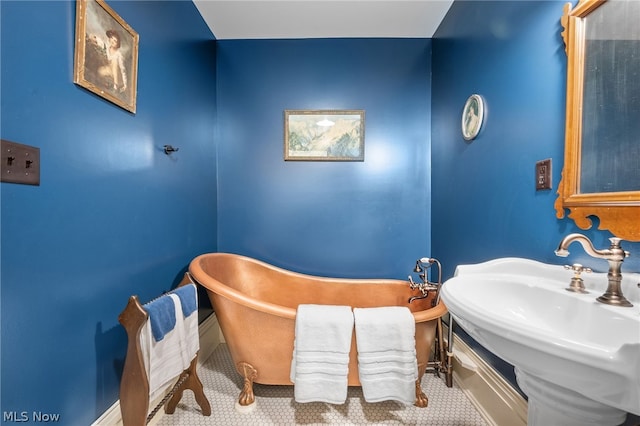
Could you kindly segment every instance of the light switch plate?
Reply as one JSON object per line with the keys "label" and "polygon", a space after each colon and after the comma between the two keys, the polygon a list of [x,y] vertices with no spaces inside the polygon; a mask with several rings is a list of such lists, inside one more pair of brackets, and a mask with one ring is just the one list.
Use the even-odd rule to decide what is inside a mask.
{"label": "light switch plate", "polygon": [[552,188],[551,160],[551,159],[550,158],[536,162],[536,190],[544,190]]}
{"label": "light switch plate", "polygon": [[1,151],[0,168],[1,181],[6,182],[33,185],[40,185],[40,148],[9,141],[2,139],[0,146]]}

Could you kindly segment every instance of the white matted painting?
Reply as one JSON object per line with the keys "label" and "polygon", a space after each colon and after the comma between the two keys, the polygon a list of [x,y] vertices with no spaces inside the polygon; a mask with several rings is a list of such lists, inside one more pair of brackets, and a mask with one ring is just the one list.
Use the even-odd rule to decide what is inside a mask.
{"label": "white matted painting", "polygon": [[478,134],[483,123],[484,115],[484,103],[482,97],[476,94],[472,94],[467,100],[464,106],[461,122],[462,132],[464,139],[468,141],[474,139]]}
{"label": "white matted painting", "polygon": [[291,161],[364,161],[364,110],[285,110],[284,117],[284,160]]}

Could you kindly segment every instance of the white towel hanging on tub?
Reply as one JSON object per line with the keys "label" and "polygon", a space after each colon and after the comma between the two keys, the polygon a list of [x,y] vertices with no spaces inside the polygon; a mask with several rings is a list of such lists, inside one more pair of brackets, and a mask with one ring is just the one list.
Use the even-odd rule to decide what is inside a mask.
{"label": "white towel hanging on tub", "polygon": [[296,402],[325,402],[335,404],[342,404],[346,401],[348,385],[348,368],[353,326],[353,314],[349,306],[322,305],[309,305],[303,304],[298,306],[296,317],[294,347],[290,378],[294,385],[294,393]]}
{"label": "white towel hanging on tub", "polygon": [[394,400],[412,405],[415,401],[415,383],[418,377],[417,361],[415,346],[415,320],[409,309],[405,307],[380,307],[378,308],[354,308],[355,327],[358,358],[359,378],[362,386],[363,396],[367,402],[378,402],[388,400]]}

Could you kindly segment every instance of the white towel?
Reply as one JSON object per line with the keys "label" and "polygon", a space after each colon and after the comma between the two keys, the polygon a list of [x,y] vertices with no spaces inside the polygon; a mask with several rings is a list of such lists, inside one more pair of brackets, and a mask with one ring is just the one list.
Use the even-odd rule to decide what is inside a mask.
{"label": "white towel", "polygon": [[304,304],[298,306],[296,317],[296,346],[298,351],[303,352],[308,351],[348,353],[350,348],[352,335],[353,321],[353,314],[349,306],[322,305]]}
{"label": "white towel", "polygon": [[395,362],[400,363],[411,362],[415,359],[416,355],[415,349],[409,351],[394,351],[372,352],[365,353],[361,352],[358,352],[358,361],[366,363],[370,363],[381,362],[379,363]]}
{"label": "white towel", "polygon": [[354,313],[358,359],[359,377],[362,387],[364,397],[367,402],[376,402],[388,400],[394,400],[413,405],[415,401],[415,383],[418,375],[415,345],[415,319],[407,307],[381,307],[379,308],[355,308]]}
{"label": "white towel", "polygon": [[410,310],[406,307],[400,307],[392,306],[390,307],[362,308],[355,308],[354,313],[356,328],[357,349],[359,353],[370,353],[368,352],[381,353],[387,351],[415,351],[415,320]]}
{"label": "white towel", "polygon": [[400,402],[406,405],[410,405],[414,404],[416,399],[415,384],[415,379],[399,377],[396,375],[390,375],[388,376],[381,376],[374,378],[360,379],[361,384],[365,401],[372,403],[392,400]]}
{"label": "white towel", "polygon": [[415,367],[409,362],[400,364],[398,363],[384,363],[368,364],[360,363],[359,371],[359,375],[368,378],[375,378],[374,375],[379,377],[387,373],[398,376],[405,376],[413,378],[415,374]]}
{"label": "white towel", "polygon": [[168,294],[161,297],[170,297],[175,304],[176,322],[174,329],[167,333],[161,341],[157,342],[153,337],[149,320],[145,323],[140,334],[140,341],[142,353],[150,389],[150,401],[152,401],[171,384],[171,382],[189,366],[199,349],[198,317],[197,310],[184,318],[180,298],[174,294]]}
{"label": "white towel", "polygon": [[325,402],[335,404],[342,404],[346,401],[348,385],[348,369],[349,357],[353,328],[353,315],[350,306],[320,305],[308,305],[304,304],[298,306],[296,317],[293,359],[291,365],[290,378],[294,385],[294,394],[296,402]]}

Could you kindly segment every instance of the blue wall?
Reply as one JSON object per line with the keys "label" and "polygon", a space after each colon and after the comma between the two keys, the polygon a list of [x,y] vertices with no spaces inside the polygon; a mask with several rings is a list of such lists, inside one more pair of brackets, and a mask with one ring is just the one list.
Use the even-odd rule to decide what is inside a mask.
{"label": "blue wall", "polygon": [[[416,258],[430,254],[442,260],[447,278],[457,265],[503,256],[524,256],[552,263],[581,262],[602,269],[606,267],[584,256],[578,246],[568,260],[554,257],[553,250],[564,234],[583,231],[600,247],[606,245],[607,232],[578,230],[570,219],[556,220],[553,205],[563,159],[566,58],[559,32],[563,2],[456,1],[433,40],[383,39],[216,41],[191,2],[113,2],[112,6],[140,34],[138,111],[135,116],[72,84],[75,2],[1,2],[2,138],[41,147],[42,183],[39,187],[1,184],[2,411],[59,412],[65,424],[88,425],[116,400],[126,341],[117,317],[132,293],[145,301],[174,286],[190,260],[199,253],[218,250],[246,254],[293,270],[324,275],[405,278]],[[283,162],[283,111],[287,109],[365,109],[365,162]],[[487,102],[487,120],[477,140],[467,143],[460,134],[460,117],[463,103],[471,93],[480,93]],[[552,157],[554,191],[534,191],[534,163]],[[624,244],[636,256],[625,263],[623,270],[638,270],[640,244]],[[181,149],[169,158],[160,151],[165,143]]]}
{"label": "blue wall", "polygon": [[[88,425],[118,399],[118,388],[126,347],[126,333],[116,320],[131,294],[138,294],[143,302],[175,286],[188,262],[199,253],[216,250],[216,176],[214,136],[215,100],[215,39],[191,2],[114,2],[110,4],[140,35],[137,115],[132,114],[73,84],[75,1],[1,2],[2,138],[41,148],[41,186],[30,186],[1,183],[1,261],[2,411],[60,413],[62,425]],[[169,158],[162,151],[163,144],[175,145],[181,150]]]}
{"label": "blue wall", "polygon": [[[607,271],[607,262],[588,257],[579,245],[570,248],[571,255],[568,259],[556,257],[554,251],[563,236],[573,232],[580,232],[590,237],[598,249],[608,247],[610,232],[578,229],[571,219],[556,219],[554,203],[563,165],[566,79],[566,60],[559,21],[565,1],[468,1],[456,1],[433,38],[432,128],[432,253],[445,264],[445,276],[449,279],[458,264],[474,263],[505,256],[520,256],[554,264],[581,263],[600,271]],[[482,95],[486,104],[485,124],[476,140],[466,142],[461,135],[460,126],[462,109],[467,97],[474,93]],[[547,158],[553,161],[553,190],[535,192],[535,162]],[[623,271],[637,271],[640,267],[640,244],[623,242],[623,247],[634,255],[624,262]],[[509,366],[497,365],[504,374],[512,376]]]}
{"label": "blue wall", "polygon": [[[406,278],[416,259],[430,253],[430,63],[431,39],[320,39],[316,40],[283,40],[219,41],[217,63],[219,127],[218,167],[219,205],[218,215],[219,249],[248,255],[297,271],[330,276]],[[365,162],[296,162],[283,160],[283,113],[285,109],[365,109]]]}

